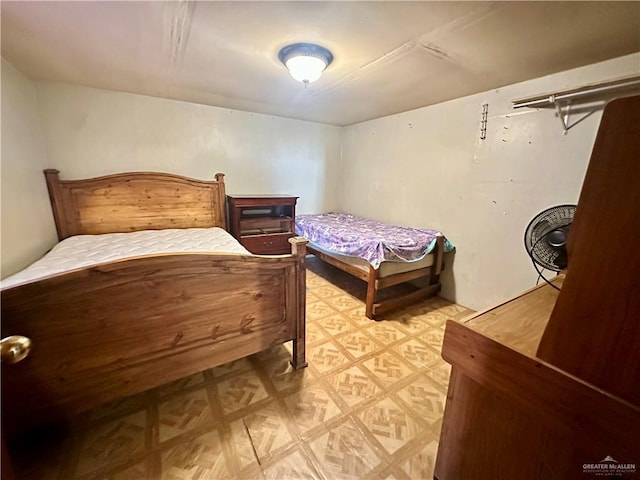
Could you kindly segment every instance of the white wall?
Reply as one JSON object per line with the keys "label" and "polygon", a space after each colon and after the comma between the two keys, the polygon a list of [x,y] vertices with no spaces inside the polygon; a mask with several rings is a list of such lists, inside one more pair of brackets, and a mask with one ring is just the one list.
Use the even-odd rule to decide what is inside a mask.
{"label": "white wall", "polygon": [[61,170],[61,178],[82,178],[126,171],[145,170],[170,172],[203,179],[212,179],[215,172],[226,173],[227,193],[249,194],[254,193],[285,193],[299,196],[298,212],[313,212],[336,208],[337,194],[335,177],[340,159],[342,129],[334,126],[131,94],[61,84],[39,83],[37,87],[43,136],[50,166]]}
{"label": "white wall", "polygon": [[[452,265],[443,276],[443,296],[471,308],[480,309],[508,298],[535,284],[537,276],[523,247],[523,233],[530,219],[538,212],[552,205],[577,202],[601,115],[600,110],[563,134],[560,121],[552,109],[513,111],[511,100],[640,72],[640,53],[424,108],[347,127],[344,135],[341,195],[341,210],[403,225],[441,229],[458,248]],[[482,106],[489,104],[487,140],[479,140]]]}
{"label": "white wall", "polygon": [[0,168],[1,200],[1,256],[0,277],[5,277],[23,268],[42,255],[56,242],[57,238],[44,178],[42,171],[47,163],[39,124],[35,85],[2,58],[1,71],[2,76],[1,107],[1,136],[2,140]]}

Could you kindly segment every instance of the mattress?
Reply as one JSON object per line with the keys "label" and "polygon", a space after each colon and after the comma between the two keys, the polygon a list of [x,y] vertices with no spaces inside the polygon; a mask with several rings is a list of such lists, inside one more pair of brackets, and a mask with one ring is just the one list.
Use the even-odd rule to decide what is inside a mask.
{"label": "mattress", "polygon": [[66,238],[56,245],[42,258],[23,270],[2,280],[0,286],[4,289],[84,267],[140,256],[177,253],[217,253],[251,255],[238,241],[222,228],[214,227],[212,228],[202,228],[151,230],[123,233],[116,233],[96,235],[79,235]]}
{"label": "mattress", "polygon": [[[437,236],[443,234],[436,230],[396,226],[344,213],[329,213],[317,215],[298,215],[295,220],[296,226],[296,233],[306,238],[312,243],[332,253],[362,258],[377,270],[383,262],[391,261],[396,262],[415,262],[423,259],[435,248]],[[455,247],[444,237],[444,252],[451,251]],[[416,266],[412,266],[407,270],[413,270]]]}

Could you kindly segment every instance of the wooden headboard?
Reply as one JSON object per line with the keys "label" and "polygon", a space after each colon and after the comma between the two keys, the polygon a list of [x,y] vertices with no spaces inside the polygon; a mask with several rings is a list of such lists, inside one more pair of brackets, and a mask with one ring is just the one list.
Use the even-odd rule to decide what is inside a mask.
{"label": "wooden headboard", "polygon": [[58,236],[60,240],[73,235],[128,232],[151,229],[206,227],[226,227],[224,174],[216,173],[214,181],[204,181],[167,173],[139,172],[117,174],[82,180],[59,180],[59,170],[49,169],[44,170]]}

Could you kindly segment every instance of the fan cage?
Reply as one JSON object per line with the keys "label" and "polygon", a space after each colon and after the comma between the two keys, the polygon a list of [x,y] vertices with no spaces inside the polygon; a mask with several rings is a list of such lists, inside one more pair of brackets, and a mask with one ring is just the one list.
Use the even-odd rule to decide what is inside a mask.
{"label": "fan cage", "polygon": [[534,262],[546,269],[558,272],[564,267],[558,264],[559,257],[564,254],[562,250],[550,246],[546,240],[549,234],[555,230],[560,229],[567,231],[573,220],[576,208],[575,205],[568,204],[551,207],[541,212],[532,219],[525,232],[525,247],[527,252]]}

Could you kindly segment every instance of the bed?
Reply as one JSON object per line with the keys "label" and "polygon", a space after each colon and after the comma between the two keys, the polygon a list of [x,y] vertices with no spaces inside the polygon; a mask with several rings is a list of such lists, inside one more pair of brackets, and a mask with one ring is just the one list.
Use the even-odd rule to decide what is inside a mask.
{"label": "bed", "polygon": [[[344,213],[334,212],[316,215],[297,215],[296,220],[296,234],[309,239],[308,251],[328,263],[366,282],[367,286],[365,313],[368,318],[377,319],[385,313],[398,307],[405,306],[438,293],[440,289],[439,276],[443,266],[443,254],[454,249],[453,245],[439,232],[434,230],[400,227]],[[381,290],[408,282],[421,286],[382,299]]]}
{"label": "bed", "polygon": [[[36,279],[20,276],[3,280],[1,293],[2,337],[20,334],[33,340],[29,356],[15,365],[2,365],[3,432],[19,430],[57,418],[67,417],[91,408],[226,363],[288,341],[293,341],[291,364],[296,370],[305,367],[305,239],[291,238],[292,254],[273,256],[252,256],[226,232],[224,174],[216,174],[216,181],[202,181],[164,173],[125,173],[84,180],[60,180],[58,170],[45,170],[45,174],[60,245],[75,238],[100,240],[111,234],[143,236],[138,245],[149,247],[163,242],[152,236],[173,231],[188,237],[190,231],[218,230],[227,243],[222,252],[212,252],[202,238],[191,248],[134,250],[128,258],[99,258],[98,263],[74,263],[69,272],[36,266]],[[81,248],[72,245],[61,253],[55,247],[50,253],[62,258]],[[102,243],[96,249],[107,251]]]}

